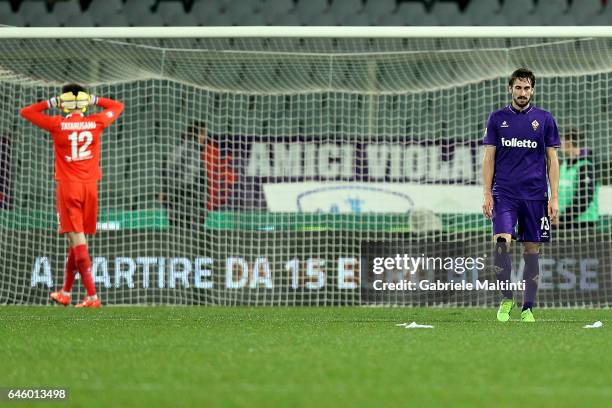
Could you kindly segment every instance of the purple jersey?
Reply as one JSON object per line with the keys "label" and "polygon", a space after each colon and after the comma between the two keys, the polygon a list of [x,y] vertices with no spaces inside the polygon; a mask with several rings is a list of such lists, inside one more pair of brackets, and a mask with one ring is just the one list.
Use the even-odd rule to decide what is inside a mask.
{"label": "purple jersey", "polygon": [[492,194],[496,196],[504,196],[527,200],[544,200],[548,199],[546,152],[546,147],[560,147],[560,140],[558,130],[554,119],[551,114],[532,105],[520,112],[510,105],[490,114],[483,143],[487,145],[496,146],[495,164]]}

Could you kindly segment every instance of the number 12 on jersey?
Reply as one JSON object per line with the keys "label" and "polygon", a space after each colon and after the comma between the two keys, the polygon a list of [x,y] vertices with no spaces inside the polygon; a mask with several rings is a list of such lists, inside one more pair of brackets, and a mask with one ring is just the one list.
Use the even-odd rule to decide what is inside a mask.
{"label": "number 12 on jersey", "polygon": [[[78,132],[74,131],[67,137],[71,143],[71,157],[67,157],[67,161],[78,161],[85,160],[89,159],[93,157],[89,147],[93,140],[93,136],[91,132],[87,131]],[[83,143],[80,145],[79,149],[79,143]]]}

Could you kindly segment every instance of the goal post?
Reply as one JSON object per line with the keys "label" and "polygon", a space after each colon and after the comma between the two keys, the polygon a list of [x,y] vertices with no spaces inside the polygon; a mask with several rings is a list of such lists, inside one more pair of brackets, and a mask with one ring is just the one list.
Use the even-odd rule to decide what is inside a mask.
{"label": "goal post", "polygon": [[[609,306],[612,299],[610,252],[612,186],[609,107],[612,90],[611,27],[140,27],[134,28],[2,28],[0,32],[0,89],[3,93],[0,126],[0,304],[48,304],[48,292],[62,284],[67,240],[57,234],[52,145],[48,135],[19,117],[20,107],[58,94],[62,83],[81,82],[94,94],[112,97],[125,103],[125,113],[103,133],[98,233],[89,239],[95,282],[105,304],[261,305],[322,306],[334,305],[491,306],[497,302],[497,291],[409,291],[379,294],[366,290],[361,247],[364,242],[405,242],[418,252],[435,244],[452,254],[491,254],[491,224],[481,215],[481,139],[488,113],[509,103],[506,79],[514,69],[525,65],[537,74],[535,104],[553,113],[562,133],[576,133],[575,145],[588,150],[597,186],[597,215],[587,229],[571,228],[553,232],[553,242],[542,249],[538,304],[549,306]],[[461,274],[421,271],[408,279],[473,282],[486,274],[471,270]],[[520,245],[516,245],[513,279],[519,280],[522,272]],[[85,294],[77,278],[75,296]]]}

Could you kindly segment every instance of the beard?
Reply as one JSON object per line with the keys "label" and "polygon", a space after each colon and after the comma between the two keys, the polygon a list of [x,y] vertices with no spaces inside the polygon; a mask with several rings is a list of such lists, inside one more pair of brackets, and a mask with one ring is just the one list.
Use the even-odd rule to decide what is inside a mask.
{"label": "beard", "polygon": [[526,98],[514,98],[514,100],[515,104],[521,108],[522,108],[526,107],[529,103],[531,99],[532,98],[528,98],[524,97]]}

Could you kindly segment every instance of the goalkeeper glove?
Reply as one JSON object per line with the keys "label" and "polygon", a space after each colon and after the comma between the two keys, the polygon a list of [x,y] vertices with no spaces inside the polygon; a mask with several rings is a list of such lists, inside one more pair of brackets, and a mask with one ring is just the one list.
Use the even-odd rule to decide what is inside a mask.
{"label": "goalkeeper glove", "polygon": [[49,108],[53,108],[58,106],[58,97],[52,97],[47,101],[48,105]]}
{"label": "goalkeeper glove", "polygon": [[[76,96],[71,92],[67,92],[55,98],[65,113],[69,113],[73,110],[80,110],[83,112],[85,112],[88,106],[92,104],[97,102],[97,97],[92,97],[88,94],[84,92],[79,92]],[[50,99],[49,103],[51,106],[53,98]]]}

